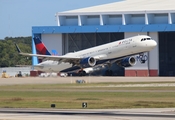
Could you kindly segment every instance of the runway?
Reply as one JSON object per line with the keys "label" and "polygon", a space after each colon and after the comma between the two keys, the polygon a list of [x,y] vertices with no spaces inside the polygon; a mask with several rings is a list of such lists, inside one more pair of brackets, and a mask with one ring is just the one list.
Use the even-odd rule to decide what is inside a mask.
{"label": "runway", "polygon": [[[63,120],[61,119],[70,120],[98,120],[96,119],[105,120],[156,120],[174,120],[175,118],[175,108],[154,108],[132,109],[75,109],[71,110],[65,109],[25,109],[21,108],[17,109],[13,108],[0,108],[0,119],[5,120],[32,120],[59,120],[57,119]],[[84,80],[90,83],[107,82],[160,82],[175,82],[175,78],[173,77],[94,77],[88,76],[90,77],[65,77],[67,78],[60,77],[52,78],[54,77],[42,78],[37,77],[31,78],[33,77],[23,78],[0,78],[0,86],[9,85],[13,85],[34,84],[65,84],[74,82],[76,80]],[[164,83],[159,85],[164,85],[166,86],[170,84],[168,84]],[[139,84],[135,84],[139,86],[141,85]],[[145,87],[148,84],[144,84]],[[170,85],[175,85],[171,83]],[[151,91],[147,91],[145,92],[149,92]],[[116,92],[118,91],[113,91]]]}
{"label": "runway", "polygon": [[72,83],[76,81],[77,80],[84,80],[89,83],[109,82],[175,82],[175,77],[94,77],[88,76],[86,77],[34,77],[16,78],[0,78],[0,85],[11,85],[28,84],[63,84]]}
{"label": "runway", "polygon": [[174,120],[175,118],[175,108],[156,108],[152,109],[148,108],[144,109],[78,109],[74,110],[54,109],[17,109],[5,108],[3,109],[4,108],[0,109],[0,119],[17,120],[30,120],[28,119],[37,120],[51,120],[49,119],[55,120],[59,119],[74,120],[94,120],[98,119],[103,120],[147,120],[149,119],[154,120]]}

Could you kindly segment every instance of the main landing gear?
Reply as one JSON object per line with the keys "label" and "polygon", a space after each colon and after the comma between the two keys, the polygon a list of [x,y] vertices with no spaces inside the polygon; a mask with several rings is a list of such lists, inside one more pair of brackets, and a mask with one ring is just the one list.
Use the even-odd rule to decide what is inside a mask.
{"label": "main landing gear", "polygon": [[78,71],[78,76],[86,76],[86,72],[82,69],[83,70]]}

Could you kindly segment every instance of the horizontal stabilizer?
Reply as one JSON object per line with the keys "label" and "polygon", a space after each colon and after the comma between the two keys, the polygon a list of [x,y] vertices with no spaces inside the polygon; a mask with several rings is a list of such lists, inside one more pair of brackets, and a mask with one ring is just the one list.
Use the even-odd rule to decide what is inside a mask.
{"label": "horizontal stabilizer", "polygon": [[21,51],[17,44],[15,43],[16,48],[19,54],[20,52],[21,54]]}

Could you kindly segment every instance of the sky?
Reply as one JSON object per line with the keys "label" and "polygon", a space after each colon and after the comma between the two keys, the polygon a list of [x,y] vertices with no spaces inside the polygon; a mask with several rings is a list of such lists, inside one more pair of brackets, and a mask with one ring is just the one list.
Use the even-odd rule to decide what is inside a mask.
{"label": "sky", "polygon": [[4,39],[6,37],[22,37],[31,36],[32,34],[32,26],[55,26],[57,25],[55,15],[57,12],[61,12],[71,10],[87,7],[110,3],[120,1],[118,0],[0,0],[0,39]]}

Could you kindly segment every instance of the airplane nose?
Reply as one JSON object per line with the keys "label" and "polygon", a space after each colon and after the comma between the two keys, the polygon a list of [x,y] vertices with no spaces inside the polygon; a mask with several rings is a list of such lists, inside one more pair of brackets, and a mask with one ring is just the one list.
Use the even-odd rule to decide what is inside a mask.
{"label": "airplane nose", "polygon": [[154,47],[156,47],[157,46],[157,42],[153,40],[152,41],[151,46]]}

